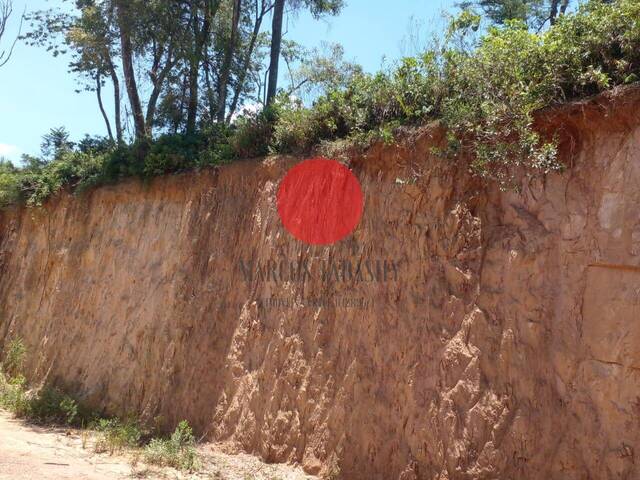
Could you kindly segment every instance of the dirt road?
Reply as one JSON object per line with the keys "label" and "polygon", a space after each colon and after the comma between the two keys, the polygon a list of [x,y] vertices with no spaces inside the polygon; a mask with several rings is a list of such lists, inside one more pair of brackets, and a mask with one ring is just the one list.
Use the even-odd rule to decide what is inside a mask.
{"label": "dirt road", "polygon": [[220,448],[214,445],[204,445],[199,448],[203,465],[202,471],[194,474],[184,474],[171,469],[159,469],[135,462],[133,455],[114,455],[94,453],[92,446],[94,439],[90,434],[79,431],[50,427],[34,426],[13,418],[6,412],[0,410],[0,480],[61,480],[65,479],[82,480],[106,480],[140,478],[151,479],[186,479],[255,480],[312,480],[316,478],[304,475],[298,468],[282,465],[268,465],[249,455],[229,455],[222,452]]}

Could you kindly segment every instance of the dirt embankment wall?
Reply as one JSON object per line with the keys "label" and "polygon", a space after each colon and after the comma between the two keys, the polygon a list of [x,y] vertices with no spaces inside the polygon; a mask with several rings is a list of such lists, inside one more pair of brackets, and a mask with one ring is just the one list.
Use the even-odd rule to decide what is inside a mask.
{"label": "dirt embankment wall", "polygon": [[[640,475],[640,98],[627,90],[542,115],[541,125],[563,137],[563,149],[574,152],[573,166],[563,173],[525,184],[519,194],[479,188],[461,167],[436,157],[431,148],[444,140],[438,127],[426,128],[392,148],[379,146],[349,162],[365,194],[364,216],[354,235],[330,247],[307,246],[288,235],[278,219],[275,196],[279,182],[296,159],[280,158],[241,162],[215,170],[164,177],[145,185],[134,181],[95,190],[79,197],[60,195],[43,208],[5,211],[0,218],[0,346],[17,335],[24,338],[30,350],[28,369],[34,379],[56,382],[95,406],[112,413],[135,412],[170,427],[184,417],[209,437],[276,462],[298,462],[316,474],[338,464],[345,479],[639,479]],[[280,266],[303,260],[311,275],[293,278]],[[349,275],[349,265],[367,265],[371,275]]]}

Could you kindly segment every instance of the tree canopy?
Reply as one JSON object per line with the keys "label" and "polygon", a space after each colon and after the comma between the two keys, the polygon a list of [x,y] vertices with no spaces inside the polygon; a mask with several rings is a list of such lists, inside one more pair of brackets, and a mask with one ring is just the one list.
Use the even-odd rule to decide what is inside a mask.
{"label": "tree canopy", "polygon": [[546,23],[553,25],[560,16],[565,14],[570,4],[570,0],[476,0],[463,2],[459,5],[463,8],[476,7],[489,19],[494,23],[501,25],[510,20],[519,20],[524,22],[537,29],[542,28]]}
{"label": "tree canopy", "polygon": [[[328,156],[338,147],[360,148],[374,141],[392,142],[398,129],[438,119],[447,130],[447,145],[437,153],[445,158],[467,158],[472,172],[505,188],[513,186],[513,171],[539,176],[563,169],[556,138],[543,137],[534,127],[534,112],[549,105],[596,94],[614,86],[640,82],[640,3],[636,0],[590,0],[569,9],[567,3],[544,3],[545,13],[537,18],[526,11],[486,10],[490,25],[481,28],[481,16],[466,8],[453,18],[438,42],[375,73],[366,73],[357,65],[344,59],[342,47],[328,44],[322,49],[307,49],[280,33],[262,31],[265,23],[276,21],[276,0],[151,0],[76,0],[71,11],[57,9],[34,13],[26,41],[49,48],[53,55],[70,52],[70,71],[78,77],[78,88],[94,91],[110,137],[88,137],[73,143],[65,129],[57,128],[44,137],[41,156],[24,157],[22,169],[3,161],[0,165],[0,205],[22,200],[37,205],[66,185],[79,190],[132,175],[145,177],[274,153],[309,153],[313,148]],[[341,2],[284,0],[282,16],[302,7],[314,15],[336,13]],[[286,70],[287,81],[279,84],[274,94],[269,82],[276,43],[279,61]],[[113,86],[115,106],[108,110],[103,103],[103,87]],[[475,7],[485,11],[490,2],[479,2]]]}
{"label": "tree canopy", "polygon": [[[282,30],[272,30],[270,37],[264,30],[267,16],[272,13],[274,25],[282,21],[287,12],[307,8],[314,17],[337,13],[343,5],[341,0],[164,0],[74,0],[72,8],[56,8],[34,12],[28,16],[32,28],[23,36],[29,44],[47,48],[54,56],[70,52],[69,70],[78,77],[78,90],[95,92],[98,107],[104,119],[109,138],[116,143],[122,143],[128,130],[137,141],[152,138],[155,132],[166,132],[194,134],[197,129],[218,123],[229,124],[240,106],[248,102],[261,103],[272,101],[279,88],[278,62],[281,56]],[[104,100],[104,88],[109,83],[115,104],[107,110]],[[264,65],[270,48],[270,64]],[[273,13],[280,8],[280,17]],[[314,81],[313,75],[305,83]],[[114,112],[112,119],[109,110]]]}

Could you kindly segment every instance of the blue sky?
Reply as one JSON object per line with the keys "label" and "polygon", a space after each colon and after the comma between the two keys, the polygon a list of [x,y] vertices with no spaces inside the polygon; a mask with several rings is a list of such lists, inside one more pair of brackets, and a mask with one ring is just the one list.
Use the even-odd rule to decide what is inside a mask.
{"label": "blue sky", "polygon": [[[104,135],[106,131],[92,92],[76,93],[77,85],[75,77],[67,72],[68,59],[62,57],[54,58],[42,49],[27,46],[19,41],[9,63],[0,69],[0,155],[17,161],[22,153],[38,154],[42,135],[52,127],[64,125],[71,133],[72,139],[76,140],[83,137],[85,133]],[[309,47],[319,47],[323,42],[340,43],[344,46],[346,58],[358,62],[368,71],[376,71],[385,62],[390,63],[406,54],[411,54],[416,45],[426,40],[431,32],[441,31],[441,12],[453,9],[454,0],[346,0],[347,6],[339,16],[316,20],[304,13],[288,20],[286,37]],[[16,28],[18,15],[26,7],[28,11],[55,7],[64,3],[60,0],[14,0],[14,19],[12,27]],[[408,41],[409,32],[420,33],[418,42]],[[0,46],[0,51],[8,44],[6,39]]]}

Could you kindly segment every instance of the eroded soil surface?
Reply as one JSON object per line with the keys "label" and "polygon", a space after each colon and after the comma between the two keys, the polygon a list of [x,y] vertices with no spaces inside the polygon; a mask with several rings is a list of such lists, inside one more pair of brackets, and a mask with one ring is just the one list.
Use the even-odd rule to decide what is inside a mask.
{"label": "eroded soil surface", "polygon": [[11,417],[8,413],[0,411],[0,480],[62,479],[85,480],[105,480],[138,478],[155,479],[208,479],[235,480],[312,480],[316,477],[306,476],[298,469],[285,465],[268,465],[254,457],[246,454],[236,455],[225,454],[220,446],[209,444],[198,447],[202,456],[203,469],[195,474],[184,474],[171,469],[160,469],[137,462],[135,453],[112,455],[95,453],[93,447],[96,438],[87,432],[31,425]]}

